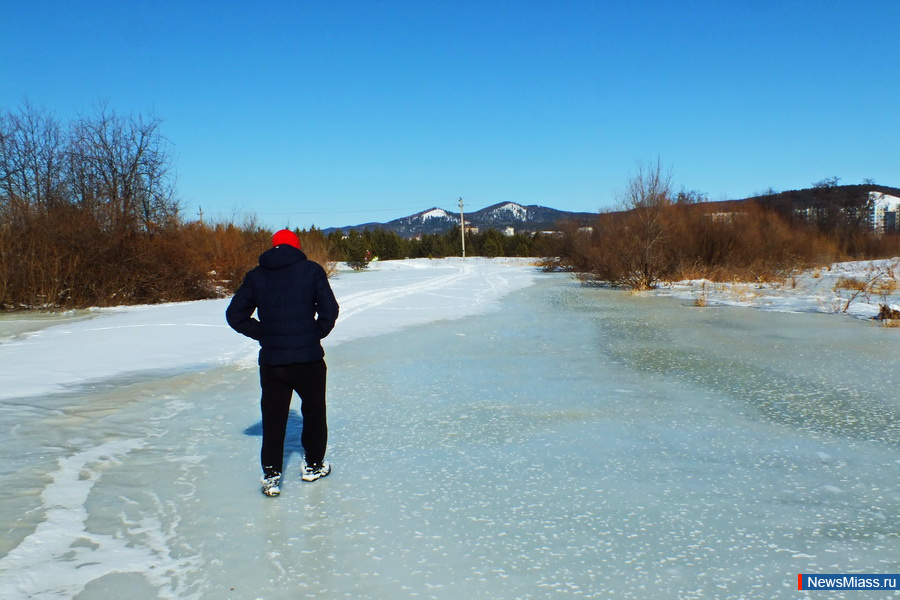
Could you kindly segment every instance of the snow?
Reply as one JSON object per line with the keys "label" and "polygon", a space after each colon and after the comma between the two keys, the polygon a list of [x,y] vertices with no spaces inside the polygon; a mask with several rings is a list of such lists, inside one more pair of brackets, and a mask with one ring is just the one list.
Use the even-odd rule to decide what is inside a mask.
{"label": "snow", "polygon": [[445,219],[451,219],[455,218],[444,210],[436,208],[425,212],[420,215],[420,219],[423,221],[434,218]]}
{"label": "snow", "polygon": [[[667,282],[647,294],[672,297],[708,306],[735,306],[750,307],[771,311],[796,313],[813,312],[836,314],[845,314],[864,319],[870,319],[878,315],[881,304],[900,311],[900,258],[882,260],[835,263],[827,268],[806,271],[776,282],[742,283],[726,283],[697,280]],[[864,284],[861,291],[847,285],[848,281]]]}
{"label": "snow", "polygon": [[[26,334],[10,343],[0,344],[0,400],[51,393],[97,381],[151,372],[168,375],[232,364],[255,366],[258,347],[254,341],[234,334],[223,318],[229,299],[198,302],[93,310],[86,317]],[[437,319],[456,318],[487,310],[504,295],[533,281],[536,270],[524,261],[475,259],[416,260],[377,262],[378,274],[345,269],[332,283],[342,309],[337,328],[324,345],[333,345],[369,335],[376,335]]]}
{"label": "snow", "polygon": [[[313,484],[300,482],[299,413],[289,421],[285,483],[277,500],[259,494],[256,347],[224,325],[225,300],[0,319],[0,593],[3,599],[208,598],[473,598],[717,598],[797,598],[796,573],[900,573],[900,543],[894,518],[900,509],[898,332],[820,310],[840,276],[868,277],[894,263],[844,264],[811,274],[743,302],[724,286],[704,310],[683,306],[703,284],[659,291],[683,300],[582,287],[565,274],[545,274],[521,259],[467,259],[384,261],[366,272],[343,270],[331,281],[343,309],[340,321],[328,340],[331,476]],[[885,593],[836,593],[829,598],[883,598]],[[716,301],[765,308],[746,311]]]}
{"label": "snow", "polygon": [[507,212],[512,213],[518,220],[527,220],[527,209],[520,205],[515,203],[510,202],[498,207],[493,211],[494,213]]}

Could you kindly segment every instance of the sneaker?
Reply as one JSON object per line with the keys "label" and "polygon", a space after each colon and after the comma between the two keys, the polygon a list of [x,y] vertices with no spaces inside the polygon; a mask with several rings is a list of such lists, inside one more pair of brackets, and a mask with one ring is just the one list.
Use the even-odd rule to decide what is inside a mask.
{"label": "sneaker", "polygon": [[261,479],[262,486],[261,490],[264,495],[272,497],[278,496],[280,493],[281,474],[275,471],[269,471],[268,468]]}
{"label": "sneaker", "polygon": [[311,482],[326,476],[331,472],[331,465],[326,460],[321,463],[308,463],[304,462],[301,468],[301,479],[307,482]]}

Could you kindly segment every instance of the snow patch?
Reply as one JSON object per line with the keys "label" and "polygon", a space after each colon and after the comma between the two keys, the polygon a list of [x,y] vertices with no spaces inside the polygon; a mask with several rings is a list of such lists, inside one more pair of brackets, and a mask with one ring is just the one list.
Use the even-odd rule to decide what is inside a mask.
{"label": "snow patch", "polygon": [[[742,282],[714,282],[706,280],[687,280],[664,283],[649,293],[691,301],[700,306],[733,306],[750,307],[776,312],[802,313],[813,312],[844,314],[863,319],[871,319],[878,316],[881,304],[900,311],[900,257],[891,259],[835,263],[825,268],[808,270],[791,275],[781,281],[748,283]],[[860,290],[853,289],[852,282],[860,283],[866,289]]]}
{"label": "snow patch", "polygon": [[436,208],[425,212],[418,216],[423,221],[431,219],[454,219],[454,217],[442,209]]}
{"label": "snow patch", "polygon": [[498,207],[492,211],[492,214],[498,214],[502,212],[511,213],[519,220],[523,221],[527,220],[528,212],[526,208],[516,203],[509,202]]}

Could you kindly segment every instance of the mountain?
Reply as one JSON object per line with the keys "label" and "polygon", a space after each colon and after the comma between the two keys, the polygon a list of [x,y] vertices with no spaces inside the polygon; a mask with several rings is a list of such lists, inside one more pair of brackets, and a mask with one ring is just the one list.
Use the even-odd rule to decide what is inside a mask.
{"label": "mountain", "polygon": [[[464,213],[467,227],[476,227],[480,230],[513,228],[516,233],[530,233],[557,229],[557,224],[561,221],[574,221],[580,224],[586,224],[592,219],[596,217],[596,213],[570,212],[534,205],[524,206],[513,202],[503,202],[469,213]],[[325,234],[338,230],[348,232],[354,229],[360,231],[367,228],[373,230],[378,228],[395,232],[402,237],[411,238],[426,234],[443,233],[460,225],[459,213],[435,207],[421,212],[384,223],[371,222],[359,225],[324,229]]]}

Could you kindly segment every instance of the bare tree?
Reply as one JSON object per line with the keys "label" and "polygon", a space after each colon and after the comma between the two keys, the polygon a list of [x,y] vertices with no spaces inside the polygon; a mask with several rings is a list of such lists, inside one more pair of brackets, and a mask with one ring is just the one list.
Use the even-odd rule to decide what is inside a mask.
{"label": "bare tree", "polygon": [[643,208],[667,206],[672,203],[671,181],[672,177],[671,170],[664,172],[660,159],[658,157],[655,164],[638,162],[636,173],[629,180],[625,196],[620,202],[622,209]]}
{"label": "bare tree", "polygon": [[70,158],[73,191],[78,203],[94,212],[109,227],[120,230],[139,229],[150,232],[166,227],[178,218],[179,204],[175,196],[168,142],[159,132],[160,120],[156,118],[123,117],[102,106],[94,117],[78,119],[72,126],[72,146]]}
{"label": "bare tree", "polygon": [[828,177],[821,180],[812,184],[814,188],[821,189],[827,189],[839,187],[840,182],[841,178],[834,176]]}
{"label": "bare tree", "polygon": [[0,209],[6,222],[20,222],[29,214],[43,212],[65,201],[65,142],[59,122],[45,111],[37,109],[26,102],[17,113],[10,112],[0,115]]}
{"label": "bare tree", "polygon": [[615,244],[618,248],[622,265],[619,282],[635,289],[649,289],[655,287],[666,267],[666,259],[664,248],[669,229],[667,221],[667,210],[672,206],[671,171],[664,171],[658,158],[656,163],[639,163],[637,171],[629,180],[626,194],[621,203],[623,213],[621,225],[622,229]]}

